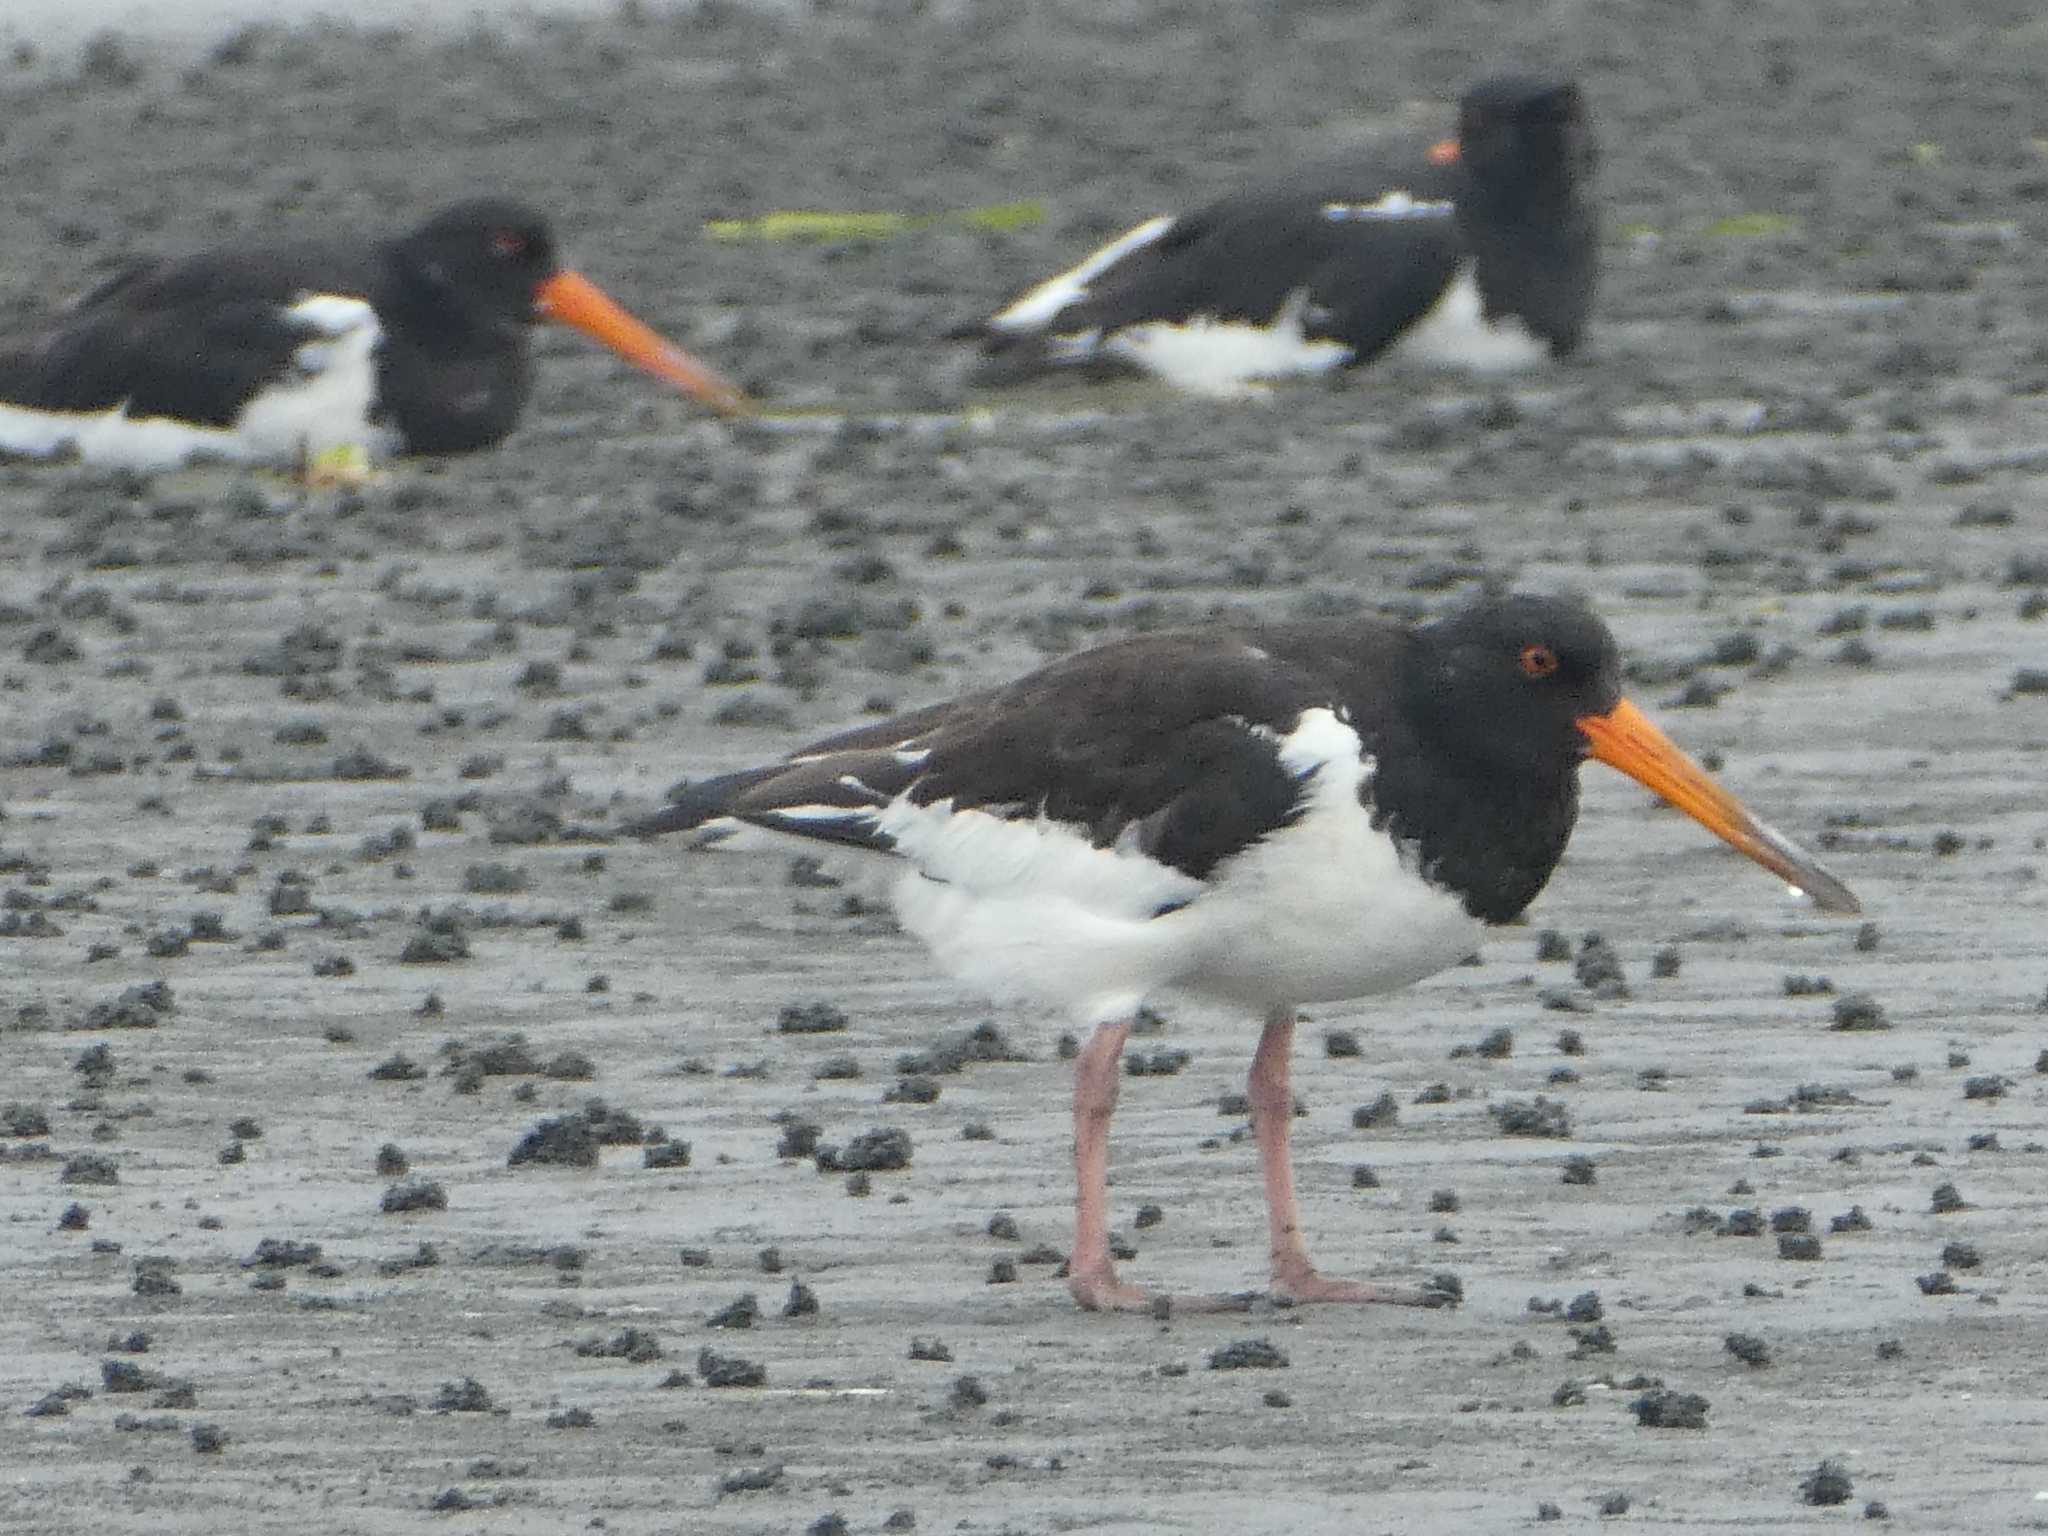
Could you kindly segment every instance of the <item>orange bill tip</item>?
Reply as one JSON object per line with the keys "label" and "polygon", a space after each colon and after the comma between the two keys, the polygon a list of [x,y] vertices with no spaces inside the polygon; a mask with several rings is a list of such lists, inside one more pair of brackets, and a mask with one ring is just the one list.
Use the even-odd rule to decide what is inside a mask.
{"label": "orange bill tip", "polygon": [[1579,717],[1575,722],[1590,744],[1590,755],[1636,780],[1732,846],[1807,895],[1820,912],[1852,916],[1862,909],[1848,888],[1799,845],[1752,814],[1693,761],[1632,703],[1624,699],[1605,714]]}
{"label": "orange bill tip", "polygon": [[1431,145],[1426,153],[1427,160],[1433,165],[1449,165],[1457,163],[1461,157],[1461,142],[1455,138],[1446,138]]}
{"label": "orange bill tip", "polygon": [[538,314],[586,333],[628,362],[724,415],[742,414],[753,410],[753,402],[738,386],[640,321],[579,273],[563,269],[541,284],[534,295]]}

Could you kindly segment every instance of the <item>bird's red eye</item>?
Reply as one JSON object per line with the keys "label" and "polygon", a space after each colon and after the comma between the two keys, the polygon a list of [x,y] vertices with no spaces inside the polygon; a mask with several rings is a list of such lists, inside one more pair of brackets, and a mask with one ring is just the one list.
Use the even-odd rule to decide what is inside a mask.
{"label": "bird's red eye", "polygon": [[1518,659],[1521,670],[1532,679],[1546,678],[1555,673],[1559,666],[1559,659],[1555,651],[1546,644],[1532,643],[1521,648]]}
{"label": "bird's red eye", "polygon": [[493,255],[503,259],[517,259],[527,254],[529,243],[526,236],[515,230],[501,229],[493,232],[490,238],[490,245]]}

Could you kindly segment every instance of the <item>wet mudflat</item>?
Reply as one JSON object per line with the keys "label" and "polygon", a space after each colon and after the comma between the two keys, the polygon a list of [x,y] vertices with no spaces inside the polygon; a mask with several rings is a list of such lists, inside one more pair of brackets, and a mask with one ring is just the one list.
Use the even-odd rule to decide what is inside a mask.
{"label": "wet mudflat", "polygon": [[[394,222],[485,185],[549,207],[583,268],[655,322],[758,387],[776,414],[742,427],[702,422],[572,339],[547,339],[536,409],[506,448],[335,492],[201,470],[144,481],[75,468],[0,467],[1,828],[0,1197],[0,1526],[25,1532],[800,1531],[1492,1531],[1563,1522],[1816,1530],[1881,1512],[1896,1530],[2023,1529],[2048,1518],[2039,1379],[2048,1165],[2048,852],[2048,299],[2040,266],[2048,29],[2018,4],[1944,24],[1902,4],[1577,10],[1546,28],[1495,12],[1187,4],[968,16],[618,17],[439,42],[321,30],[248,33],[187,73],[117,49],[0,82],[8,173],[0,315],[22,317],[139,247],[180,248],[273,219]],[[1303,1032],[1297,1150],[1312,1246],[1331,1272],[1462,1284],[1457,1311],[1312,1310],[1156,1321],[1081,1316],[1052,1272],[1068,1235],[1063,1021],[984,1006],[935,974],[856,869],[613,836],[684,773],[735,765],[872,711],[918,704],[1119,633],[1213,616],[1428,610],[1485,581],[1585,591],[1624,637],[1637,699],[1771,820],[1821,849],[1866,901],[1869,925],[1813,919],[1704,834],[1595,767],[1574,849],[1525,927],[1408,995],[1316,1013]],[[1584,78],[1607,144],[1608,282],[1588,355],[1503,389],[1392,371],[1229,406],[1135,388],[968,393],[941,333],[1129,222],[1353,133],[1422,125],[1470,74],[1527,55],[1567,62]],[[1234,1292],[1264,1274],[1240,1018],[1170,1010],[1118,1112],[1114,1197],[1143,1284]],[[800,207],[934,212],[1036,197],[1044,222],[830,246],[711,242],[702,222]]]}

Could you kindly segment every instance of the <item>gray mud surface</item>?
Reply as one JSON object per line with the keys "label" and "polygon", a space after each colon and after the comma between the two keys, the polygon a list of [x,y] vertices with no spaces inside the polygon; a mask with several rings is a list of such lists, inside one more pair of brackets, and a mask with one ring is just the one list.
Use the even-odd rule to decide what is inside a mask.
{"label": "gray mud surface", "polygon": [[[395,223],[487,183],[551,207],[587,270],[650,319],[758,386],[779,414],[743,428],[701,421],[572,338],[547,339],[537,407],[501,452],[397,469],[356,494],[195,471],[141,482],[75,468],[0,467],[1,932],[0,1530],[41,1533],[835,1531],[1288,1533],[1524,1530],[1548,1501],[1572,1528],[1839,1529],[1877,1500],[1897,1531],[2044,1528],[2048,984],[2048,542],[2047,27],[2031,6],[1860,3],[1498,6],[987,6],[955,21],[828,9],[795,28],[734,11],[537,25],[513,41],[316,30],[250,33],[189,72],[114,48],[0,84],[0,316],[26,316],[136,247],[182,247],[275,219]],[[1624,636],[1637,698],[1765,815],[1823,850],[1866,901],[1870,927],[1813,919],[1706,835],[1596,766],[1574,849],[1524,928],[1407,995],[1315,1013],[1296,1064],[1305,1224],[1330,1272],[1463,1282],[1458,1311],[1312,1310],[1160,1321],[1080,1315],[1044,1258],[1069,1238],[1063,1021],[989,1009],[938,976],[848,871],[612,837],[672,783],[1139,628],[1214,616],[1432,609],[1482,580],[1585,590]],[[1359,130],[1433,125],[1468,76],[1533,54],[1580,72],[1605,133],[1609,273],[1589,353],[1504,391],[1389,371],[1228,407],[1132,389],[965,396],[942,332],[1128,222]],[[1176,1011],[1124,1094],[1113,1193],[1142,1284],[1232,1292],[1264,1278],[1256,1168],[1241,1113],[1248,1021]],[[799,207],[939,211],[1039,197],[1044,223],[835,246],[716,244],[701,221]],[[901,1095],[902,1062],[990,1018],[1021,1061],[976,1063]],[[885,1128],[911,1137],[910,1166],[857,1180],[793,1153]],[[1611,944],[1627,995],[1586,987],[1541,932]],[[1707,1400],[1703,1427],[1645,1427],[1631,1407],[1653,1383]],[[596,1099],[609,1111],[547,1141],[585,1165],[508,1161],[527,1133]],[[1285,1369],[1210,1370],[1212,1351],[1263,1337]],[[842,1009],[841,1031],[781,1031],[786,1004]],[[1359,1130],[1352,1112],[1388,1093],[1398,1118]],[[752,1292],[750,1329],[708,1322]],[[1452,1053],[1505,1028],[1511,1054]]]}

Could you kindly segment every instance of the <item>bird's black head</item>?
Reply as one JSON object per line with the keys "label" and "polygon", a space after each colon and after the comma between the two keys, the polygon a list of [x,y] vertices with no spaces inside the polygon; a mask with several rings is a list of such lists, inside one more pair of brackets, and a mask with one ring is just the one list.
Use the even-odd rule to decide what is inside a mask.
{"label": "bird's black head", "polygon": [[396,255],[412,281],[434,294],[437,301],[477,324],[492,328],[522,327],[537,320],[537,293],[558,270],[559,262],[553,234],[540,214],[514,201],[486,197],[447,206],[397,242]]}
{"label": "bird's black head", "polygon": [[1478,82],[1461,97],[1459,119],[1459,156],[1477,185],[1504,191],[1570,190],[1590,180],[1597,163],[1597,149],[1582,94],[1574,81],[1506,74]]}
{"label": "bird's black head", "polygon": [[1507,774],[1537,784],[1551,784],[1573,772],[1589,750],[1579,720],[1608,713],[1620,699],[1620,659],[1613,636],[1601,620],[1576,602],[1537,596],[1511,595],[1478,600],[1415,631],[1418,664],[1410,670],[1409,711],[1431,738],[1453,753],[1493,774]]}
{"label": "bird's black head", "polygon": [[[1421,736],[1444,756],[1448,771],[1535,810],[1572,805],[1575,770],[1588,755],[1623,772],[1813,899],[1820,911],[1848,914],[1859,910],[1854,894],[1801,847],[1754,816],[1621,694],[1618,647],[1605,625],[1587,609],[1567,601],[1527,595],[1478,601],[1416,631],[1406,707]],[[1568,808],[1551,859],[1570,824]]]}

